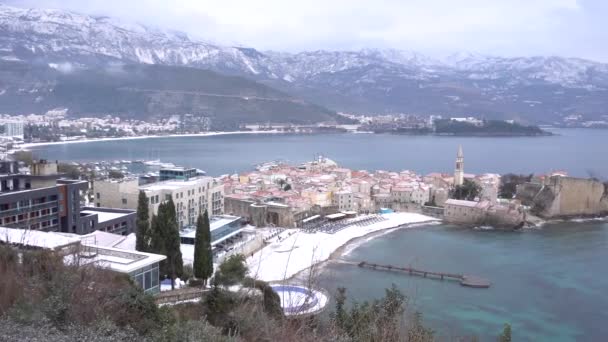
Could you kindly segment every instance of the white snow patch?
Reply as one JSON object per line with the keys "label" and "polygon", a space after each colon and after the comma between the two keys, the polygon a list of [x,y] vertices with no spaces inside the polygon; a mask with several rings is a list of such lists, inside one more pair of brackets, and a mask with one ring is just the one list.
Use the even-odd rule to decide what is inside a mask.
{"label": "white snow patch", "polygon": [[305,233],[298,229],[291,229],[287,232],[293,233],[279,241],[273,242],[247,259],[250,272],[254,278],[266,281],[280,281],[291,277],[299,272],[309,268],[313,265],[328,259],[332,253],[352,239],[360,237],[381,230],[419,223],[429,223],[439,221],[434,218],[414,213],[391,213],[382,215],[386,220],[366,226],[351,226],[332,234],[320,232],[312,233]]}
{"label": "white snow patch", "polygon": [[74,69],[73,65],[70,63],[67,62],[63,63],[49,63],[48,65],[49,67],[57,70],[63,73],[71,73]]}

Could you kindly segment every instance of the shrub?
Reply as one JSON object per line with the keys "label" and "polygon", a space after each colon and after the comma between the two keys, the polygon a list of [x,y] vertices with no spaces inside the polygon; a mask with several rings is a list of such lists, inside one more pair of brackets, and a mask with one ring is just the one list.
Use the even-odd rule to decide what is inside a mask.
{"label": "shrub", "polygon": [[235,254],[227,258],[219,267],[217,272],[215,276],[215,283],[218,285],[230,286],[235,285],[242,282],[245,278],[248,272],[247,266],[245,262],[246,261],[245,257],[241,254]]}
{"label": "shrub", "polygon": [[181,280],[185,281],[192,280],[193,276],[193,266],[190,264],[188,264],[183,266],[183,270],[181,278]]}

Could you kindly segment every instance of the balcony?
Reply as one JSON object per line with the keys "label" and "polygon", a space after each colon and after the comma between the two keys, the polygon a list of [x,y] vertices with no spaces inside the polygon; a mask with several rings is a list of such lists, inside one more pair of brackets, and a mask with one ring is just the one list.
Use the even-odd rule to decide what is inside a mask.
{"label": "balcony", "polygon": [[11,215],[17,215],[31,212],[31,211],[43,209],[56,207],[59,201],[55,200],[53,201],[48,201],[43,203],[35,204],[29,206],[7,209],[9,210],[0,211],[0,217],[10,216]]}

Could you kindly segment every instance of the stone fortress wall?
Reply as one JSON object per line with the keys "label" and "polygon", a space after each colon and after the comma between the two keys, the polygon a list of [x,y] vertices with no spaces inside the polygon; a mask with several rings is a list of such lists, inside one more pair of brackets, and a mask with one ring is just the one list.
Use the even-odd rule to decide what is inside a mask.
{"label": "stone fortress wall", "polygon": [[553,176],[547,178],[540,184],[529,183],[519,186],[517,190],[517,196],[525,204],[531,206],[532,212],[544,218],[551,218],[581,216],[608,215],[608,185],[596,180],[570,177]]}

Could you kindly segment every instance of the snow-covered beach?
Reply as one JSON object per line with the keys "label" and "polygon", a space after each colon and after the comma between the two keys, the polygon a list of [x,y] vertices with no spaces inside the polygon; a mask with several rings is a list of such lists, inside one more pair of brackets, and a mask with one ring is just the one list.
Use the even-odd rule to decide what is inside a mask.
{"label": "snow-covered beach", "polygon": [[219,132],[210,132],[187,134],[152,135],[132,136],[122,137],[104,138],[92,139],[72,140],[53,142],[27,143],[19,146],[19,148],[24,149],[41,146],[54,145],[85,143],[109,141],[132,140],[164,138],[187,137],[202,137],[226,135],[256,134],[279,134],[285,132],[274,130],[270,130],[268,131],[241,131]]}
{"label": "snow-covered beach", "polygon": [[279,236],[273,239],[271,243],[247,259],[251,276],[264,281],[282,281],[290,278],[302,271],[329,259],[335,251],[355,239],[384,230],[400,227],[405,228],[424,223],[430,223],[440,221],[436,218],[414,213],[391,213],[382,215],[385,220],[366,226],[353,225],[332,234],[320,232],[308,233],[294,229],[286,230]]}

